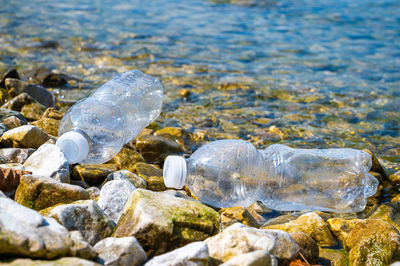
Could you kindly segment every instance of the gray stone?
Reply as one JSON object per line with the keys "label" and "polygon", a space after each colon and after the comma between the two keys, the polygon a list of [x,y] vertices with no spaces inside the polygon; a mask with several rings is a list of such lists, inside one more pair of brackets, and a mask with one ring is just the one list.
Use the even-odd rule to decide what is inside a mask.
{"label": "gray stone", "polygon": [[268,252],[261,250],[251,252],[242,254],[236,256],[224,263],[219,266],[278,266],[278,262],[276,258],[272,255],[271,256]]}
{"label": "gray stone", "polygon": [[108,265],[141,265],[148,259],[145,252],[138,242],[135,237],[127,237],[119,238],[109,237],[97,243],[94,247],[95,250],[98,254],[98,260],[101,264]]}
{"label": "gray stone", "polygon": [[120,170],[112,173],[107,176],[107,180],[109,181],[116,180],[124,180],[130,182],[137,188],[141,188],[146,189],[147,185],[147,184],[146,180],[139,176],[133,173],[128,170]]}
{"label": "gray stone", "polygon": [[69,163],[61,150],[58,146],[50,144],[44,144],[27,159],[24,164],[25,170],[31,171],[33,175],[43,176],[47,176],[53,178],[58,181],[65,183],[69,183],[70,181]]}
{"label": "gray stone", "polygon": [[35,150],[36,149],[29,148],[25,149],[19,148],[3,148],[5,149],[0,149],[0,156],[10,163],[18,163],[23,164],[27,159]]}
{"label": "gray stone", "polygon": [[49,139],[49,135],[44,132],[36,126],[29,125],[25,125],[6,131],[1,137],[1,141],[6,147],[23,148],[33,148],[37,149]]}
{"label": "gray stone", "polygon": [[0,122],[3,122],[3,120],[9,117],[13,117],[14,116],[18,118],[19,120],[23,121],[24,124],[28,123],[27,122],[26,118],[19,112],[15,111],[5,108],[0,108]]}
{"label": "gray stone", "polygon": [[0,198],[0,254],[11,256],[24,256],[34,258],[43,258],[50,259],[68,254],[72,245],[67,229],[62,226],[53,219],[44,217],[36,211],[29,209],[6,197],[2,192]]}
{"label": "gray stone", "polygon": [[93,245],[99,241],[111,235],[115,224],[101,209],[94,200],[81,200],[83,201],[78,201],[68,204],[59,205],[45,209],[41,212],[47,216],[55,219],[69,230],[77,230],[81,232],[84,238],[89,244]]}
{"label": "gray stone", "polygon": [[145,266],[156,266],[160,265],[171,266],[178,266],[182,265],[193,266],[204,266],[208,265],[208,257],[209,257],[207,245],[202,241],[197,241],[199,242],[194,242],[182,247],[161,255],[154,257],[145,264]]}
{"label": "gray stone", "polygon": [[137,188],[128,181],[124,180],[114,180],[108,182],[102,187],[98,201],[98,204],[103,211],[115,222],[117,223],[121,215],[125,205],[131,193]]}
{"label": "gray stone", "polygon": [[74,257],[78,257],[91,260],[95,259],[97,256],[97,254],[93,247],[87,242],[85,240],[82,235],[80,231],[70,231],[70,237],[73,242],[73,244],[70,251],[70,255]]}
{"label": "gray stone", "polygon": [[[59,259],[50,261],[48,260],[42,260],[20,259],[16,259],[11,262],[6,264],[6,265],[11,266],[61,266],[65,265],[84,266],[95,266],[100,265],[100,264],[87,260],[79,258],[71,257],[64,257]],[[0,265],[2,265],[1,261]]]}
{"label": "gray stone", "polygon": [[11,169],[16,170],[24,171],[25,169],[23,165],[19,163],[8,163],[4,164],[0,164],[0,167],[3,168]]}
{"label": "gray stone", "polygon": [[85,190],[89,193],[90,196],[90,200],[91,199],[97,202],[99,198],[100,194],[100,189],[96,187],[90,187]]}
{"label": "gray stone", "polygon": [[280,230],[265,230],[248,227],[240,223],[237,223],[230,226],[216,236],[208,238],[205,241],[209,249],[210,257],[226,262],[227,261],[235,256],[257,250],[262,250],[271,254],[278,258],[291,259],[297,255],[299,248],[295,241],[291,238],[289,234]]}
{"label": "gray stone", "polygon": [[11,129],[24,125],[28,124],[27,123],[25,119],[23,120],[15,116],[11,116],[4,119],[2,123],[7,129]]}

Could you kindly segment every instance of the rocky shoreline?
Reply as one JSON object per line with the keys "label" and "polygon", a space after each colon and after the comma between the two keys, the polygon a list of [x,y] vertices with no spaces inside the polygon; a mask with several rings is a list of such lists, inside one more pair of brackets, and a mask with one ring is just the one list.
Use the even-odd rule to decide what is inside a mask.
{"label": "rocky shoreline", "polygon": [[0,132],[0,249],[1,265],[226,265],[387,265],[400,259],[400,194],[396,189],[400,184],[400,172],[389,174],[372,152],[373,165],[370,173],[380,180],[378,192],[368,200],[368,205],[364,212],[344,214],[317,212],[285,213],[271,210],[257,201],[248,208],[238,206],[224,209],[214,209],[202,203],[186,187],[182,190],[171,190],[165,187],[162,175],[162,164],[167,155],[188,153],[203,143],[204,135],[191,133],[180,127],[157,128],[152,124],[130,142],[110,161],[101,165],[69,165],[59,148],[54,145],[60,120],[68,106],[56,101],[53,94],[45,86],[61,86],[67,82],[67,76],[48,71],[36,72],[24,81],[14,68],[4,74],[0,82]]}

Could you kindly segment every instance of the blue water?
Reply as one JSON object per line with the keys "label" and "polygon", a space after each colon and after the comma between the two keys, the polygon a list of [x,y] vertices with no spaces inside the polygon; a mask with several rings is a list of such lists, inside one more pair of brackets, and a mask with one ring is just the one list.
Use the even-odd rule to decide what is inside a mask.
{"label": "blue water", "polygon": [[[240,1],[236,4],[220,1],[193,0],[189,1],[126,1],[73,0],[50,1],[0,0],[0,69],[16,65],[20,71],[37,67],[44,66],[78,78],[78,85],[72,84],[82,92],[87,92],[125,69],[137,68],[160,78],[166,89],[164,112],[160,120],[161,125],[182,126],[193,132],[204,129],[210,132],[210,138],[235,137],[248,139],[260,147],[275,142],[288,143],[297,146],[370,148],[386,159],[388,168],[400,169],[400,0],[356,0]],[[184,101],[177,96],[177,91],[183,88],[192,91],[192,96]],[[224,91],[224,84],[246,83],[249,87]],[[59,89],[62,97],[79,98],[74,90]],[[44,41],[56,41],[59,45],[54,48],[43,48]]]}

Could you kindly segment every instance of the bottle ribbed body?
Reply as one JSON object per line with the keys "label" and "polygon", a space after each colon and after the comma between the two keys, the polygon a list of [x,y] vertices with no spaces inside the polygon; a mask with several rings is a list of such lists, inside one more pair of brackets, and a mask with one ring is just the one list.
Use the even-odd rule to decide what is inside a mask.
{"label": "bottle ribbed body", "polygon": [[161,83],[156,79],[135,70],[126,72],[109,81],[99,88],[87,98],[82,100],[71,107],[64,116],[60,124],[58,134],[60,136],[66,132],[73,130],[82,133],[88,140],[90,148],[88,156],[79,163],[86,164],[98,164],[103,163],[109,160],[119,152],[123,145],[135,137],[138,133],[158,116],[161,110],[163,89]]}

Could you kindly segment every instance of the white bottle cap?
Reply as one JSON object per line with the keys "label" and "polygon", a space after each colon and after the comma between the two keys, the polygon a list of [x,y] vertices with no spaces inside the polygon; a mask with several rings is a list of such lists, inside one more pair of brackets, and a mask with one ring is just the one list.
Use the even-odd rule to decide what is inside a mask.
{"label": "white bottle cap", "polygon": [[89,143],[83,135],[78,132],[74,131],[68,131],[59,137],[56,144],[62,151],[70,164],[78,163],[79,162],[86,158],[89,152]]}
{"label": "white bottle cap", "polygon": [[184,158],[180,156],[168,156],[165,161],[164,163],[163,172],[164,184],[168,187],[172,188],[181,189],[183,186],[185,182],[187,171],[186,166],[186,162]]}

